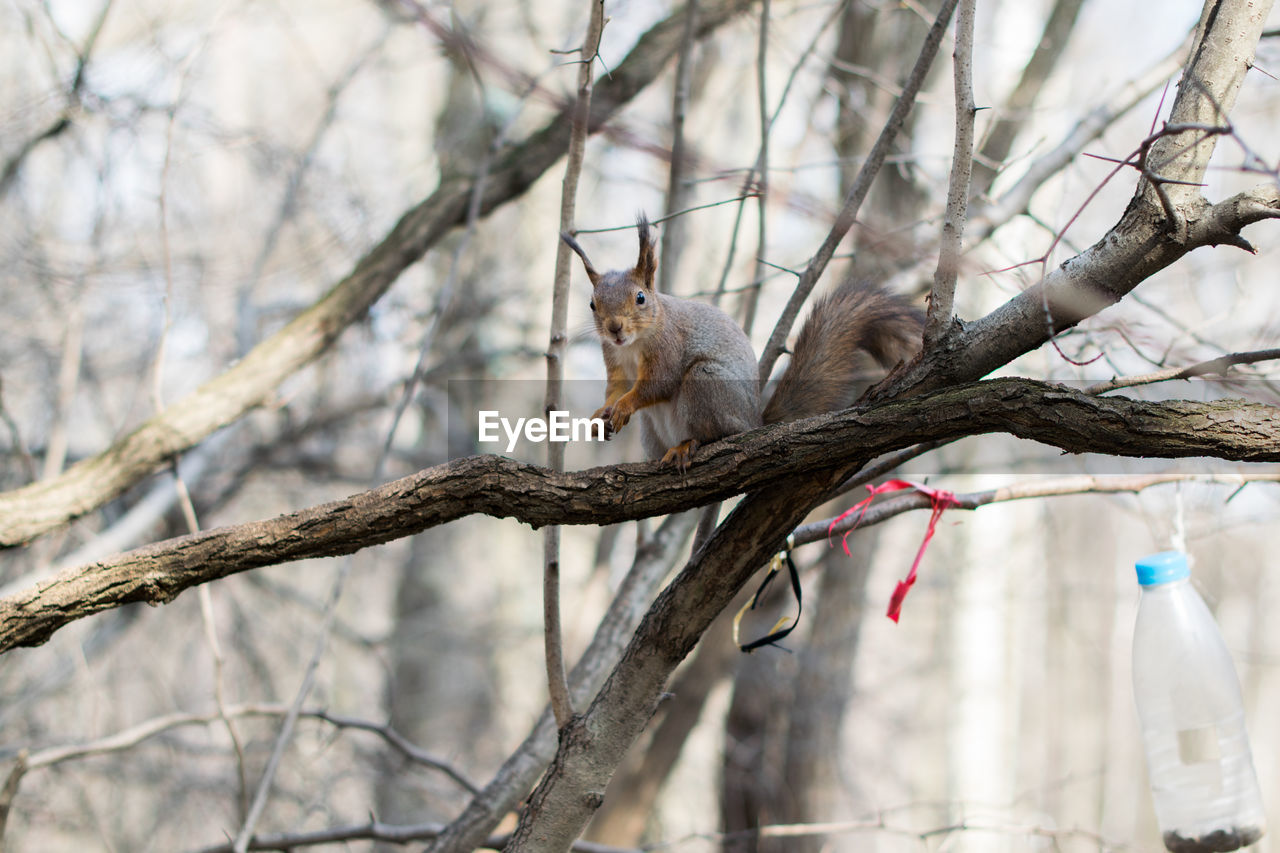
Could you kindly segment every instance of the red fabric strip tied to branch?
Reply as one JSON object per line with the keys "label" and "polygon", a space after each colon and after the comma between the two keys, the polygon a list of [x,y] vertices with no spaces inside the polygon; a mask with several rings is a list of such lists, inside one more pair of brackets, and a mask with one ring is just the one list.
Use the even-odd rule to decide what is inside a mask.
{"label": "red fabric strip tied to branch", "polygon": [[905,480],[893,479],[877,486],[867,485],[869,495],[833,520],[829,527],[828,535],[829,539],[837,524],[852,515],[857,514],[855,524],[842,535],[842,545],[847,556],[852,556],[846,538],[860,523],[875,496],[883,493],[907,489],[918,491],[930,498],[932,511],[928,526],[915,558],[905,579],[899,581],[891,597],[886,615],[897,624],[903,601],[916,580],[918,567],[933,535],[942,513],[949,508],[960,505],[952,492],[932,488]]}

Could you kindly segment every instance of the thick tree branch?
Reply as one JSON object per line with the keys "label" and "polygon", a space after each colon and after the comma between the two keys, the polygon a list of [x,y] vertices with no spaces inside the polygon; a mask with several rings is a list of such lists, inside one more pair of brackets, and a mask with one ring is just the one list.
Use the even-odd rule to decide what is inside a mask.
{"label": "thick tree branch", "polygon": [[1205,403],[1136,401],[1121,397],[1098,398],[1068,388],[1022,379],[1003,379],[946,389],[896,402],[751,431],[707,447],[686,475],[652,462],[561,473],[495,456],[466,457],[354,496],[275,518],[176,538],[64,572],[43,583],[0,600],[0,652],[19,645],[38,645],[70,621],[130,602],[167,603],[188,587],[246,570],[299,559],[347,554],[471,514],[512,517],[536,527],[548,524],[601,524],[671,513],[758,489],[778,489],[778,478],[859,466],[867,459],[923,441],[944,440],[998,431],[1056,446],[1065,451],[1148,457],[1208,456],[1239,461],[1280,462],[1280,412],[1268,406],[1230,401]]}
{"label": "thick tree branch", "polygon": [[[1161,137],[1152,147],[1145,165],[1169,181],[1177,182],[1166,187],[1171,201],[1179,208],[1198,202],[1201,198],[1198,184],[1203,178],[1216,144],[1216,135],[1202,133],[1197,127],[1226,125],[1245,77],[1253,62],[1254,52],[1272,4],[1268,1],[1221,0],[1205,2],[1192,53],[1178,86],[1178,92],[1168,120],[1170,125],[1185,126],[1187,130]],[[1156,184],[1145,182],[1139,189],[1149,203],[1156,203]]]}
{"label": "thick tree branch", "polygon": [[[0,495],[0,547],[20,545],[98,507],[153,472],[172,458],[266,401],[283,380],[319,356],[387,290],[396,279],[453,228],[465,222],[472,189],[471,178],[447,179],[426,199],[405,213],[387,236],[355,265],[354,269],[324,297],[281,330],[254,348],[236,365],[155,416],[102,453],[69,468],[59,476]],[[680,45],[684,16],[681,10],[656,25],[642,37],[624,61],[594,90],[589,129],[594,132],[655,78]],[[567,107],[539,131],[508,151],[488,176],[480,208],[483,215],[518,197],[567,151],[571,107]],[[751,0],[721,0],[700,5],[697,30],[702,37],[748,6]]]}

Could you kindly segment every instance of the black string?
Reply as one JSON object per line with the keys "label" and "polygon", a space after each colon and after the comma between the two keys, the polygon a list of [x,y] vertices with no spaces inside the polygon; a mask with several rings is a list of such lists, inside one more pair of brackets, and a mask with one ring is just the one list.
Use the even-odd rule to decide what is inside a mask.
{"label": "black string", "polygon": [[[778,645],[778,641],[786,637],[797,627],[802,610],[802,594],[798,571],[789,551],[783,555],[789,573],[791,586],[797,605],[797,613],[789,626],[777,629],[765,636],[749,643],[740,645],[741,651],[748,653],[767,645],[784,648]],[[770,570],[753,597],[748,609],[755,609],[760,602],[761,597],[777,573],[775,570]]]}

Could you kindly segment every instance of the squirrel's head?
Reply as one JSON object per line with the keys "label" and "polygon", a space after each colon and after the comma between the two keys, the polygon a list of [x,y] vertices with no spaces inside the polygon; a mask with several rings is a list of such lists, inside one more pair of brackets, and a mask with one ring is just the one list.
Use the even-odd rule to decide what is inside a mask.
{"label": "squirrel's head", "polygon": [[603,273],[598,273],[582,248],[570,234],[562,233],[561,238],[580,258],[593,288],[590,306],[597,331],[603,341],[619,346],[627,346],[653,328],[662,310],[655,289],[656,251],[647,219],[642,212],[638,218],[639,253],[635,266],[629,269],[613,270]]}

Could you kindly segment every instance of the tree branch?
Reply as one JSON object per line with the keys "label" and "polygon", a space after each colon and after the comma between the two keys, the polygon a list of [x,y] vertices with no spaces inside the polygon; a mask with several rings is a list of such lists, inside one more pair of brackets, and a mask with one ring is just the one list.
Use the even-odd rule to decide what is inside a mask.
{"label": "tree branch", "polygon": [[854,223],[862,203],[866,196],[911,108],[932,64],[958,0],[944,0],[919,54],[914,67],[892,112],[850,188],[843,205],[827,237],[802,274],[770,336],[760,360],[761,381],[767,380],[784,349],[786,339],[801,307],[827,266],[837,247]]}
{"label": "tree branch", "polygon": [[[618,660],[625,645],[639,623],[659,584],[666,577],[693,529],[695,518],[693,512],[667,516],[654,535],[647,537],[637,551],[633,565],[617,592],[605,617],[601,620],[591,643],[568,676],[574,701],[582,708],[597,691]],[[485,786],[430,845],[428,853],[468,853],[481,844],[498,823],[524,799],[555,754],[558,735],[551,711],[546,709],[526,738]]]}
{"label": "tree branch", "polygon": [[[429,197],[405,213],[387,236],[357,263],[351,272],[316,303],[281,330],[255,347],[236,365],[155,416],[103,452],[66,469],[61,475],[0,495],[0,547],[20,545],[102,505],[210,435],[266,401],[282,381],[318,357],[385,292],[404,270],[417,261],[454,227],[465,222],[472,189],[471,177],[447,178]],[[594,92],[589,127],[594,132],[654,79],[680,46],[684,15],[680,10],[652,27]],[[519,196],[563,155],[567,148],[571,106],[567,106],[548,124],[506,153],[488,177],[480,207],[482,215]],[[750,5],[751,0],[720,0],[699,6],[698,35],[707,34]]]}
{"label": "tree branch", "polygon": [[[1218,136],[1201,128],[1225,124],[1252,56],[1271,2],[1251,3],[1241,0],[1209,1],[1173,107],[1170,124],[1186,130],[1161,134],[1150,148],[1144,167],[1159,173],[1165,184],[1163,201],[1150,181],[1140,180],[1134,196],[1118,223],[1090,248],[1060,265],[1036,284],[980,320],[963,326],[945,342],[892,376],[873,393],[876,400],[979,379],[1121,299],[1143,281],[1197,247],[1226,244],[1252,249],[1239,233],[1246,224],[1280,216],[1280,191],[1272,182],[1213,205],[1201,197],[1199,185]],[[1166,213],[1165,204],[1173,204],[1175,222]]]}
{"label": "tree branch", "polygon": [[1120,397],[1095,397],[1069,388],[1023,379],[1001,379],[941,390],[903,400],[750,431],[708,446],[693,469],[683,474],[653,461],[563,473],[495,456],[465,457],[354,496],[271,519],[171,539],[71,570],[0,600],[0,652],[21,645],[39,645],[67,622],[130,602],[166,603],[191,586],[250,569],[300,559],[351,553],[472,514],[512,517],[536,527],[551,524],[602,524],[671,513],[758,489],[779,490],[778,478],[827,472],[920,442],[1002,431],[1068,451],[1165,458],[1204,456],[1250,462],[1280,462],[1280,415],[1274,407],[1238,402],[1142,402]]}
{"label": "tree branch", "polygon": [[[983,491],[954,494],[953,509],[974,510],[990,504],[1029,499],[1085,494],[1135,494],[1156,486],[1189,481],[1229,484],[1240,487],[1249,482],[1278,482],[1280,474],[1270,473],[1212,476],[1173,473],[1167,474],[1105,475],[1078,475],[1046,479],[1035,479]],[[856,513],[837,523],[829,518],[807,523],[796,528],[793,534],[795,545],[812,543],[857,529],[876,525],[909,511],[931,509],[934,504],[933,496],[914,491],[875,502],[863,512]]]}
{"label": "tree branch", "polygon": [[975,116],[977,108],[973,99],[973,30],[975,11],[975,0],[962,0],[956,15],[956,35],[954,53],[955,138],[945,213],[941,232],[939,258],[929,302],[923,337],[925,349],[933,348],[954,326],[954,302],[972,174]]}
{"label": "tree branch", "polygon": [[670,674],[746,582],[782,544],[788,532],[843,479],[866,459],[865,455],[851,464],[790,478],[774,478],[769,489],[748,494],[653,604],[628,646],[623,657],[586,712],[576,717],[563,732],[557,757],[530,798],[506,852],[566,851],[601,803],[608,780],[625,753],[650,719]]}
{"label": "tree branch", "polygon": [[1074,326],[1120,300],[1143,281],[1199,247],[1226,244],[1239,245],[1239,232],[1248,224],[1280,217],[1280,188],[1270,182],[1213,205],[1203,202],[1190,213],[1186,242],[1172,241],[1163,227],[1164,215],[1158,204],[1153,207],[1136,197],[1117,225],[1092,246],[1051,271],[1043,279],[980,320],[964,324],[944,345],[896,374],[873,393],[872,400],[979,379],[1046,342],[1051,335]]}
{"label": "tree branch", "polygon": [[[574,226],[577,190],[584,157],[593,87],[593,70],[598,54],[605,21],[602,0],[590,0],[587,30],[580,51],[579,75],[560,204],[560,233],[568,233]],[[560,606],[560,545],[559,526],[551,525],[544,530],[544,568],[543,591],[544,621],[544,649],[550,699],[558,727],[563,727],[573,712],[564,666]],[[544,410],[550,412],[561,408],[571,261],[569,246],[562,240],[557,242],[549,339],[546,355],[547,369]],[[555,471],[564,470],[565,444],[551,441],[548,445],[548,466]]]}
{"label": "tree branch", "polygon": [[1180,368],[1170,368],[1141,375],[1115,378],[1088,386],[1085,392],[1093,394],[1102,394],[1115,390],[1167,381],[1189,379],[1207,375],[1220,375],[1225,376],[1231,367],[1243,364],[1253,364],[1263,361],[1280,359],[1280,347],[1255,351],[1231,353]]}

